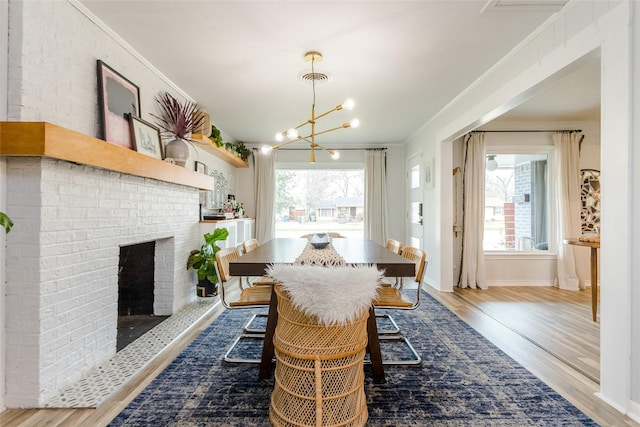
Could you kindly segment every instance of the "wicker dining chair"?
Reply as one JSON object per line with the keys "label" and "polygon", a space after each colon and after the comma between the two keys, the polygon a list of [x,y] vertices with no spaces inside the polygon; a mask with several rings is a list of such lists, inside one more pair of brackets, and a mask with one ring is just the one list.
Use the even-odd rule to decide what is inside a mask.
{"label": "wicker dining chair", "polygon": [[[269,415],[272,426],[365,426],[368,417],[367,400],[364,387],[364,366],[368,342],[368,322],[371,305],[376,296],[383,273],[374,266],[353,267],[348,266],[287,265],[282,264],[271,267],[270,272],[277,282],[274,288],[277,299],[278,319],[273,339],[276,363]],[[344,294],[345,287],[350,287],[352,292]]]}
{"label": "wicker dining chair", "polygon": [[[412,247],[405,247],[402,251],[401,256],[415,263],[416,267],[416,274],[414,279],[417,284],[416,290],[407,290],[403,292],[399,288],[391,286],[384,286],[378,289],[378,296],[373,304],[376,309],[386,309],[413,310],[419,307],[421,301],[422,281],[426,265],[426,253],[420,249]],[[396,340],[400,340],[404,342],[413,354],[413,359],[396,361],[383,361],[383,364],[420,364],[421,358],[406,337],[402,335],[401,331],[394,319],[388,313],[377,313],[377,317],[388,319],[394,328],[387,330],[379,329],[380,339]],[[411,299],[404,295],[415,292],[415,297]]]}
{"label": "wicker dining chair", "polygon": [[294,305],[286,291],[277,283],[275,290],[277,294],[279,318],[274,338],[274,343],[276,359],[275,380],[269,411],[269,419],[273,426],[364,426],[368,418],[368,411],[364,386],[364,362],[367,344],[367,326],[368,310],[364,310],[351,322],[330,326],[319,325],[317,316],[310,316]]}
{"label": "wicker dining chair", "polygon": [[[229,263],[234,260],[240,257],[240,253],[236,247],[230,247],[218,251],[215,256],[216,260],[216,271],[219,281],[219,286],[222,305],[228,309],[251,309],[260,307],[264,308],[268,308],[271,300],[272,286],[259,286],[247,287],[240,290],[240,295],[235,300],[229,300],[227,285],[229,284],[231,277],[229,273]],[[238,336],[224,356],[224,361],[232,362],[260,363],[260,359],[236,358],[229,356],[242,339],[264,339],[264,330],[251,329],[249,325],[251,324],[258,314],[254,314],[244,326],[244,333]]]}

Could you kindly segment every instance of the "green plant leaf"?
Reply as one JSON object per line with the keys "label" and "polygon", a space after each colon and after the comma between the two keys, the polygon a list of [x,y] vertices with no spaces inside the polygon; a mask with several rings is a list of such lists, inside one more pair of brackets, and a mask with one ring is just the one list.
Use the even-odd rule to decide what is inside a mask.
{"label": "green plant leaf", "polygon": [[6,233],[9,233],[13,225],[14,225],[12,220],[4,213],[0,211],[0,224],[4,229]]}
{"label": "green plant leaf", "polygon": [[218,246],[214,242],[226,240],[229,234],[228,228],[217,228],[211,233],[204,234],[204,243],[199,250],[192,250],[187,261],[187,269],[192,268],[197,270],[198,280],[204,280],[205,278],[214,284],[218,283],[218,279],[215,268],[215,255],[221,248]]}
{"label": "green plant leaf", "polygon": [[228,229],[224,228],[216,228],[213,233],[208,233],[204,235],[205,243],[209,245],[213,245],[216,241],[222,241],[226,240],[229,234],[229,233]]}

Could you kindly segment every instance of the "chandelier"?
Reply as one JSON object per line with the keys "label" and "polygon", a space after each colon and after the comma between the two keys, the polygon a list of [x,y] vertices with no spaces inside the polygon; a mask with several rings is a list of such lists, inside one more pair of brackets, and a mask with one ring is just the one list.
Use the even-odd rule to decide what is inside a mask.
{"label": "chandelier", "polygon": [[[344,128],[357,128],[359,125],[359,120],[355,119],[336,127],[320,131],[316,131],[316,121],[332,113],[343,109],[348,110],[352,110],[354,106],[354,101],[350,99],[346,99],[343,103],[326,112],[316,116],[315,113],[315,81],[326,78],[326,75],[320,73],[316,74],[314,64],[322,60],[322,54],[316,51],[311,51],[304,54],[304,60],[311,63],[311,74],[305,76],[312,80],[313,100],[310,119],[293,128],[277,133],[275,137],[278,144],[270,145],[263,145],[262,152],[267,154],[284,146],[298,141],[303,140],[309,143],[311,154],[310,163],[315,163],[315,150],[320,149],[325,151],[335,160],[340,157],[340,153],[336,150],[328,149],[315,142],[316,136]],[[300,135],[300,130],[310,124],[310,132],[304,136]]]}

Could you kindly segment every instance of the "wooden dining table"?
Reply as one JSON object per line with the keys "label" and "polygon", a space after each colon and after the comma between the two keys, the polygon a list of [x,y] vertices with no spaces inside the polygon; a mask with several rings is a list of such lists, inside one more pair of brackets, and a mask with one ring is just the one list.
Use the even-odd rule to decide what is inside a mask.
{"label": "wooden dining table", "polygon": [[[333,238],[332,245],[348,265],[375,265],[389,277],[415,277],[415,264],[411,261],[404,258],[388,250],[384,247],[370,240],[355,238]],[[296,259],[302,252],[309,241],[307,238],[275,238],[229,263],[229,271],[231,276],[262,276],[270,265],[277,264],[293,264]],[[271,377],[272,363],[274,353],[273,338],[277,323],[277,294],[272,290],[259,373],[259,379],[267,379]],[[385,379],[374,308],[372,304],[367,322],[368,350],[371,362],[373,379],[380,382]]]}

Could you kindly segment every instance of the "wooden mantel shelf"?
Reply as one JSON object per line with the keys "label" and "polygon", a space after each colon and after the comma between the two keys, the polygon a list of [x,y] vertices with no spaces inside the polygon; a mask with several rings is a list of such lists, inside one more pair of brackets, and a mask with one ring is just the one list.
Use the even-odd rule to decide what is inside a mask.
{"label": "wooden mantel shelf", "polygon": [[137,152],[123,147],[45,122],[0,122],[0,156],[33,156],[46,157],[73,162],[113,171],[208,190],[215,190],[215,180],[211,177]]}

